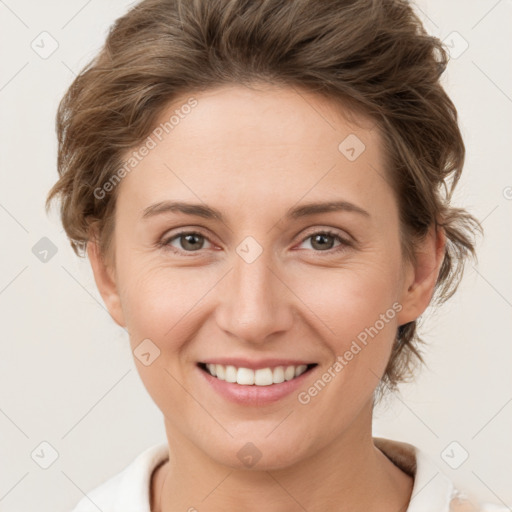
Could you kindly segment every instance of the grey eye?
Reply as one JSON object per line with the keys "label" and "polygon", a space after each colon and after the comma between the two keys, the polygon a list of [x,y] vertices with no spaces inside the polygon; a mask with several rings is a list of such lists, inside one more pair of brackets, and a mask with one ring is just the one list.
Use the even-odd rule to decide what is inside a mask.
{"label": "grey eye", "polygon": [[311,240],[310,244],[312,249],[319,251],[327,251],[334,248],[335,241],[343,242],[343,240],[337,235],[333,233],[323,232],[318,232],[304,239],[303,243],[309,240]]}
{"label": "grey eye", "polygon": [[[200,234],[192,232],[187,232],[185,233],[180,233],[167,241],[165,245],[171,245],[179,250],[183,250],[187,252],[192,252],[197,251],[203,249],[204,244],[207,239]],[[179,247],[177,247],[172,243],[179,240]]]}

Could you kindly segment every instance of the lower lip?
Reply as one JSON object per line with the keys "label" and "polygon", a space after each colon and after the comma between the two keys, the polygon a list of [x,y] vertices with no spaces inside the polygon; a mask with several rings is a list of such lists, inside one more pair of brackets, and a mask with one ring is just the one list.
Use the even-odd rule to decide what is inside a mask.
{"label": "lower lip", "polygon": [[316,368],[316,366],[297,377],[282,383],[267,386],[247,385],[242,385],[235,383],[231,383],[215,378],[206,371],[198,367],[198,370],[212,387],[217,392],[225,398],[234,403],[245,405],[263,405],[275,402],[294,392],[300,387]]}

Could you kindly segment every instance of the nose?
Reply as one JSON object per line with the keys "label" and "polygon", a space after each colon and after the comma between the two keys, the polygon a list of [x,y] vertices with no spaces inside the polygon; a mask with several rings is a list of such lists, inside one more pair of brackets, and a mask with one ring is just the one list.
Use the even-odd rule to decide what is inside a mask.
{"label": "nose", "polygon": [[254,261],[249,262],[235,253],[233,267],[224,280],[219,290],[219,301],[216,311],[216,319],[218,327],[243,342],[253,345],[257,344],[261,345],[267,342],[272,338],[289,330],[293,324],[293,294],[287,286],[272,260],[270,251],[266,250]]}

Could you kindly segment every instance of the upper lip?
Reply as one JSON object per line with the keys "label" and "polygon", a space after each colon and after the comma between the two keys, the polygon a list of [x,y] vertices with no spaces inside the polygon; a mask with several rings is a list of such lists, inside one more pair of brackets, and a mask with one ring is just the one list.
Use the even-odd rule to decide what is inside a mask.
{"label": "upper lip", "polygon": [[295,359],[282,359],[272,358],[256,360],[252,360],[244,358],[213,358],[202,361],[205,364],[218,364],[226,366],[230,365],[239,368],[247,368],[255,370],[265,368],[272,368],[280,366],[295,366],[317,364],[310,361],[299,360]]}

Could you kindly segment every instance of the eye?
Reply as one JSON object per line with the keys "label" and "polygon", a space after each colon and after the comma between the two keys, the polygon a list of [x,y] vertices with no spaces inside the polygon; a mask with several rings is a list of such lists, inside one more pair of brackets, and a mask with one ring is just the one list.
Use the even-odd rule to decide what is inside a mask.
{"label": "eye", "polygon": [[[311,240],[310,245],[316,252],[328,252],[330,255],[332,252],[336,252],[347,249],[345,248],[351,245],[350,242],[345,239],[335,232],[328,230],[324,230],[313,233],[304,239],[302,243]],[[333,247],[336,240],[339,242],[338,246]]]}
{"label": "eye", "polygon": [[[200,233],[187,231],[182,231],[169,238],[163,240],[160,245],[164,247],[172,250],[175,252],[196,252],[204,248],[204,242],[208,239]],[[178,248],[172,243],[175,242],[180,246]]]}
{"label": "eye", "polygon": [[[192,231],[182,231],[164,239],[157,244],[166,250],[170,250],[177,254],[193,256],[195,252],[199,252],[203,249],[209,248],[204,246],[206,241],[211,244],[206,236],[198,232]],[[325,255],[330,255],[347,249],[347,247],[351,246],[351,242],[345,239],[335,232],[330,230],[321,230],[313,233],[303,239],[301,245],[310,240],[310,248],[319,254],[319,252],[328,253]],[[337,240],[339,245],[334,245]]]}

